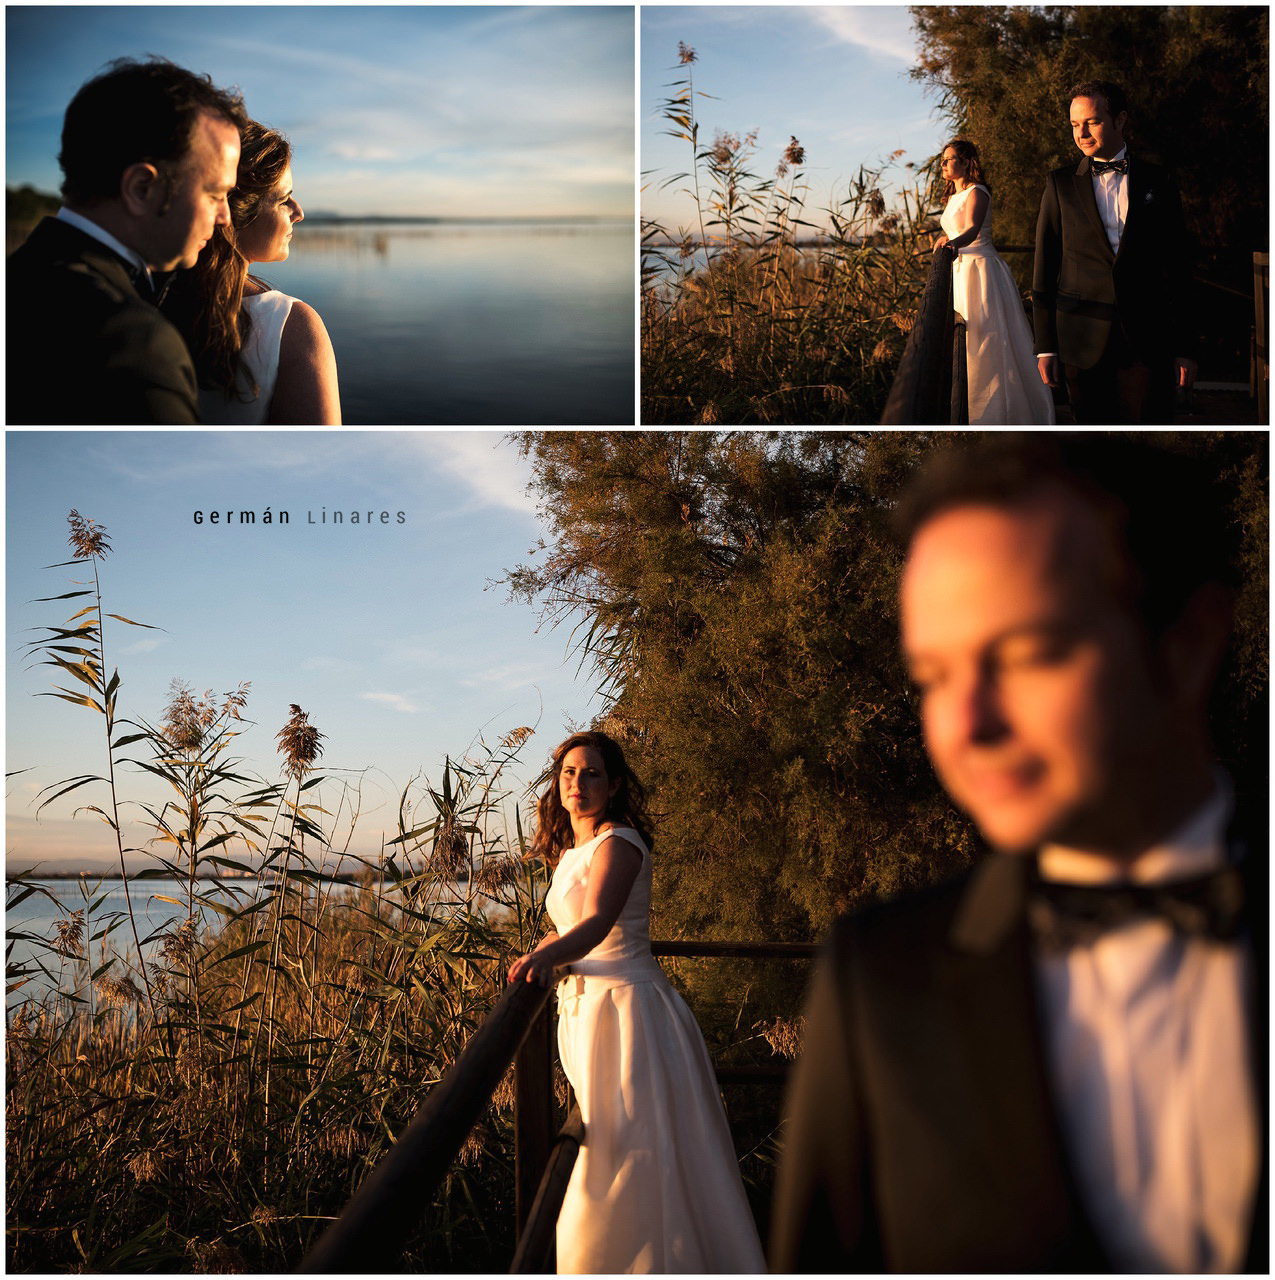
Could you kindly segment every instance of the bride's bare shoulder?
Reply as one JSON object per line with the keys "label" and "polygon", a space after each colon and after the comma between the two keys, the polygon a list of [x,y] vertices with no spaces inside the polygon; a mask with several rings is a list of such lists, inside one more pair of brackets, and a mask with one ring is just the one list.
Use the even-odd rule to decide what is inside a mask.
{"label": "bride's bare shoulder", "polygon": [[341,420],[335,355],[330,337],[319,314],[305,302],[293,298],[280,340],[278,381],[271,409],[271,422],[298,425],[339,425]]}

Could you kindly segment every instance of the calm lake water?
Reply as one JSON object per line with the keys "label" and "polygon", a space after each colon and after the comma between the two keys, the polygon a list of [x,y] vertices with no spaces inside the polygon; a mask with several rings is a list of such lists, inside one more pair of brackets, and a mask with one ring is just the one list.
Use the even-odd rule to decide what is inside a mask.
{"label": "calm lake water", "polygon": [[338,364],[344,421],[351,425],[631,425],[634,421],[635,243],[631,224],[310,224],[298,225],[288,262],[263,266],[260,275],[273,286],[308,302],[321,314],[332,339]]}
{"label": "calm lake water", "polygon": [[[69,912],[85,908],[87,900],[96,904],[87,922],[84,938],[93,968],[102,963],[102,939],[88,940],[105,927],[113,915],[127,912],[123,881],[88,877],[82,880],[60,878],[34,881],[47,893],[33,893],[4,915],[9,949],[6,966],[11,984],[14,969],[27,967],[36,957],[55,975],[52,981],[35,971],[24,986],[8,993],[6,1006],[10,1008],[28,998],[39,1000],[51,991],[59,970],[59,958],[36,943],[13,937],[14,931],[52,940],[57,921],[69,919]],[[161,898],[185,899],[187,881],[165,878],[130,881],[129,892],[139,936],[143,941],[151,934],[186,918],[186,907]],[[200,892],[216,892],[230,905],[236,892],[240,903],[250,901],[257,882],[251,878],[198,881]],[[126,920],[106,938],[108,954],[135,956],[131,929]],[[74,989],[75,962],[64,960],[62,989]],[[203,908],[204,925],[215,925],[220,918],[215,911]],[[142,947],[149,960],[160,945],[158,941]],[[14,897],[13,886],[8,886],[7,902]],[[121,977],[123,972],[117,965],[110,973]]]}

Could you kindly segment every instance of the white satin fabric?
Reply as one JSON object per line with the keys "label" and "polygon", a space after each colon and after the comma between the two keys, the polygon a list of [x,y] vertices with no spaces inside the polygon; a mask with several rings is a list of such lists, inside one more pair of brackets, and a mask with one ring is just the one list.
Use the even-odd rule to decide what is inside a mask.
{"label": "white satin fabric", "polygon": [[558,1047],[562,1063],[580,1106],[586,1134],[557,1223],[557,1271],[572,1274],[663,1273],[763,1273],[765,1264],[708,1053],[696,1021],[650,953],[651,856],[636,830],[615,827],[562,855],[546,897],[546,907],[559,934],[573,927],[581,917],[594,853],[605,839],[619,837],[640,849],[643,865],[612,932],[559,983]]}
{"label": "white satin fabric", "polygon": [[[275,289],[243,297],[242,307],[250,315],[251,323],[247,340],[240,354],[237,394],[228,399],[221,389],[201,388],[199,394],[200,423],[207,425],[259,425],[266,424],[278,374],[281,336],[294,300]],[[255,381],[257,394],[252,396],[252,386]]]}
{"label": "white satin fabric", "polygon": [[[966,356],[970,426],[1055,424],[1052,395],[1039,376],[1032,336],[1017,286],[1009,267],[992,246],[991,233],[991,204],[975,240],[959,249],[953,268],[953,306],[967,323]],[[972,185],[950,197],[941,218],[942,231],[953,240],[969,227],[970,215],[964,207],[975,189],[986,190]]]}

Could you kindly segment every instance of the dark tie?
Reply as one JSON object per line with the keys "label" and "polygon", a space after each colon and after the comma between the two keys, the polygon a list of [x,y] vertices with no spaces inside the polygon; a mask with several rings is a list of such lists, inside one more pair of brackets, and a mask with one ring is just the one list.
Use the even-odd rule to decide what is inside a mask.
{"label": "dark tie", "polygon": [[1122,174],[1127,173],[1128,163],[1127,156],[1118,160],[1106,161],[1095,159],[1091,159],[1091,168],[1092,172],[1099,175],[1110,170]]}
{"label": "dark tie", "polygon": [[155,291],[153,279],[147,271],[129,264],[129,272],[131,281],[139,297],[146,301],[154,303],[155,299]]}
{"label": "dark tie", "polygon": [[1212,874],[1191,880],[1157,884],[1076,885],[1046,881],[1033,874],[1028,892],[1028,919],[1043,949],[1064,950],[1073,946],[1090,944],[1104,933],[1135,921],[1157,918],[1168,921],[1179,935],[1231,942],[1238,936],[1242,919],[1244,893],[1241,872],[1232,866]]}

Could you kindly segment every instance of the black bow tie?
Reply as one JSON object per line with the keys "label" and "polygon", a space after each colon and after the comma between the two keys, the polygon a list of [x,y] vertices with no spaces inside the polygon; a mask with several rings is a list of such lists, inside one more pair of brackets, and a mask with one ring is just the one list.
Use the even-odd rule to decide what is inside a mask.
{"label": "black bow tie", "polygon": [[1180,935],[1232,942],[1238,935],[1242,919],[1244,892],[1241,872],[1232,866],[1218,872],[1191,880],[1159,884],[1075,885],[1046,881],[1033,874],[1028,895],[1028,919],[1043,949],[1061,950],[1094,942],[1101,934],[1134,921],[1155,918],[1166,920]]}
{"label": "black bow tie", "polygon": [[1091,169],[1093,173],[1100,174],[1109,171],[1125,174],[1128,168],[1128,159],[1125,157],[1117,160],[1107,161],[1096,159],[1091,159]]}

